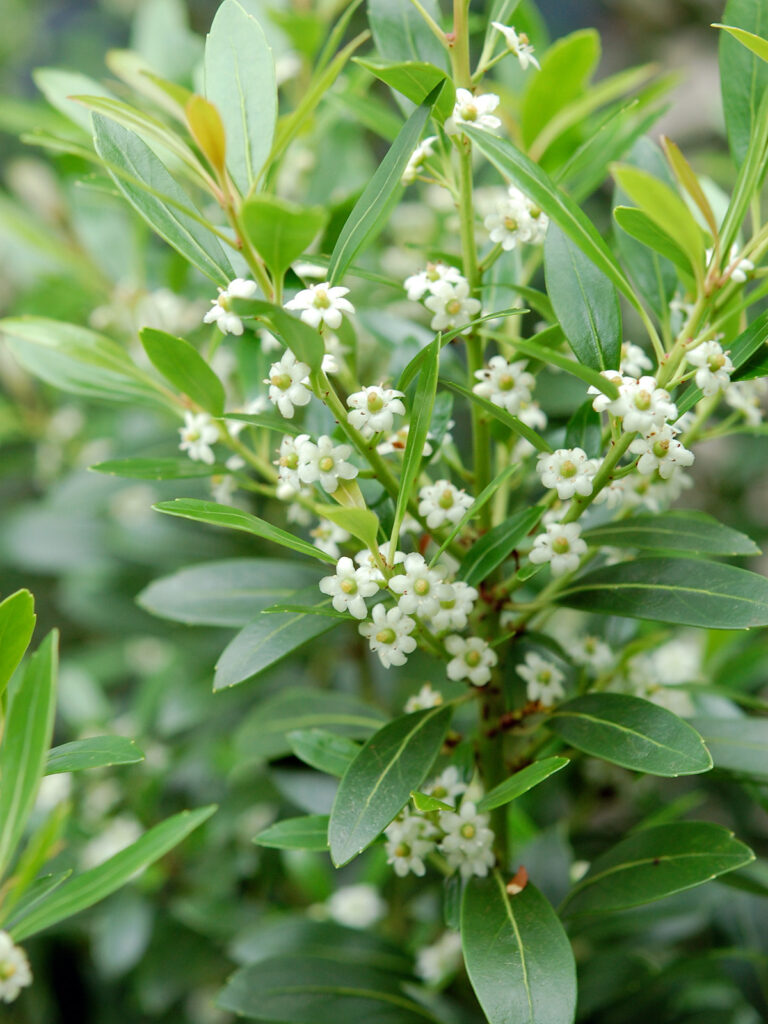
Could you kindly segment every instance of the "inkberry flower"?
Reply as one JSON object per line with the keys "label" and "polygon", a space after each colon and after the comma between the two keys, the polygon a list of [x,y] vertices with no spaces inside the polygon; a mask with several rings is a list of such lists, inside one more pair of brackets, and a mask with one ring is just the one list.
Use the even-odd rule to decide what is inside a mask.
{"label": "inkberry flower", "polygon": [[360,634],[368,639],[371,650],[377,653],[381,662],[384,667],[405,665],[408,655],[416,649],[416,640],[410,635],[416,627],[415,621],[403,613],[399,606],[386,610],[383,604],[378,604],[372,609],[371,620],[360,624],[359,629]]}
{"label": "inkberry flower", "polygon": [[534,54],[534,49],[525,33],[518,33],[512,26],[506,26],[493,20],[492,26],[504,36],[509,51],[517,57],[521,67],[525,72],[530,64],[540,70],[540,65]]}
{"label": "inkberry flower", "polygon": [[724,352],[717,339],[703,342],[687,354],[687,360],[692,366],[697,367],[695,375],[695,383],[707,397],[727,389],[730,383],[730,376],[734,370],[733,364],[728,354]]}
{"label": "inkberry flower", "polygon": [[484,368],[475,372],[475,376],[480,383],[473,385],[473,392],[513,414],[518,414],[523,403],[530,403],[535,382],[533,375],[525,371],[528,364],[525,360],[509,362],[502,356],[498,355],[492,357]]}
{"label": "inkberry flower", "polygon": [[354,314],[356,309],[345,297],[349,292],[348,287],[332,286],[327,282],[310,285],[307,289],[301,290],[295,297],[285,304],[287,310],[299,310],[301,320],[313,328],[319,328],[324,324],[332,330],[337,330],[342,323],[343,313]]}
{"label": "inkberry flower", "polygon": [[384,831],[387,862],[393,866],[395,873],[401,878],[411,873],[421,877],[427,872],[424,860],[435,848],[435,838],[437,831],[433,825],[424,818],[405,809]]}
{"label": "inkberry flower", "polygon": [[311,437],[307,434],[302,434],[295,437],[291,435],[285,435],[281,442],[277,459],[274,464],[278,467],[277,497],[281,500],[290,500],[302,490],[302,482],[298,474],[299,456],[299,448]]}
{"label": "inkberry flower", "polygon": [[269,377],[263,381],[269,385],[268,396],[284,417],[289,419],[293,417],[295,408],[308,404],[312,396],[308,386],[310,369],[308,365],[298,360],[292,352],[287,350],[279,361],[271,365]]}
{"label": "inkberry flower", "polygon": [[472,496],[459,489],[448,480],[442,479],[433,484],[422,487],[419,492],[419,515],[425,518],[430,529],[436,529],[445,524],[450,523],[456,525],[473,502]]}
{"label": "inkberry flower", "polygon": [[406,410],[402,401],[404,394],[399,391],[378,386],[368,386],[348,397],[347,404],[352,410],[348,416],[348,422],[362,433],[364,437],[369,438],[382,431],[392,431],[394,415],[404,415]]}
{"label": "inkberry flower", "polygon": [[406,556],[403,567],[405,572],[390,579],[388,586],[393,593],[399,596],[398,606],[405,615],[416,614],[423,618],[430,618],[440,610],[438,591],[444,577],[444,572],[440,566],[430,570],[423,556],[417,553],[411,553]]}
{"label": "inkberry flower", "polygon": [[443,704],[443,696],[441,692],[434,689],[429,682],[425,682],[417,694],[411,696],[406,702],[404,709],[405,713],[411,713],[417,711],[439,706]]}
{"label": "inkberry flower", "polygon": [[445,121],[444,128],[448,135],[459,134],[463,125],[469,124],[473,126],[491,131],[498,129],[501,125],[500,119],[491,113],[499,106],[499,97],[493,93],[473,95],[468,89],[460,88],[456,92],[456,101],[452,115]]}
{"label": "inkberry flower", "polygon": [[484,225],[489,234],[491,241],[501,245],[504,251],[510,251],[520,243],[541,244],[545,237],[549,222],[547,215],[522,192],[514,186],[510,186],[502,198],[497,201],[495,209],[484,218]]}
{"label": "inkberry flower", "polygon": [[244,329],[243,322],[239,316],[231,311],[231,299],[247,299],[253,297],[257,289],[255,281],[237,278],[229,283],[226,289],[218,288],[218,298],[211,300],[212,308],[206,312],[203,318],[204,323],[216,323],[222,333],[242,336]]}
{"label": "inkberry flower", "polygon": [[536,467],[544,486],[557,490],[558,497],[562,500],[570,499],[576,494],[587,496],[591,494],[593,489],[593,479],[599,468],[599,460],[589,459],[583,449],[577,447],[572,449],[559,449],[552,453],[544,453],[540,455]]}
{"label": "inkberry flower", "polygon": [[564,680],[564,675],[557,667],[534,652],[529,652],[525,657],[523,664],[518,665],[516,671],[527,684],[527,699],[532,702],[538,701],[545,705],[549,706],[564,695],[562,684]]}
{"label": "inkberry flower", "polygon": [[498,663],[498,658],[494,650],[488,646],[487,642],[478,637],[464,638],[458,635],[450,635],[445,640],[445,646],[448,653],[452,655],[452,660],[448,663],[446,671],[449,678],[457,682],[467,678],[472,685],[481,686],[487,684],[491,677],[491,669]]}
{"label": "inkberry flower", "polygon": [[620,369],[621,373],[634,377],[640,377],[643,373],[643,371],[652,369],[653,365],[651,360],[641,347],[629,341],[625,341],[621,346],[621,354]]}
{"label": "inkberry flower", "polygon": [[14,1001],[18,996],[22,988],[29,986],[32,982],[32,975],[25,951],[20,946],[15,945],[10,935],[5,931],[0,930],[0,1001],[7,1003]]}
{"label": "inkberry flower", "polygon": [[587,549],[587,544],[581,537],[581,527],[576,522],[567,524],[551,523],[546,526],[545,533],[537,535],[528,559],[535,564],[550,564],[553,576],[561,576],[578,568],[580,559]]}
{"label": "inkberry flower", "polygon": [[358,475],[357,467],[346,461],[352,453],[352,446],[344,444],[335,446],[330,436],[321,434],[316,444],[308,440],[303,442],[298,449],[298,474],[301,481],[307,484],[319,482],[329,494],[337,490],[340,480],[352,480]]}
{"label": "inkberry flower", "polygon": [[453,284],[443,281],[439,281],[433,284],[430,295],[425,299],[424,304],[434,314],[430,323],[431,328],[436,331],[456,328],[467,324],[481,309],[481,302],[469,295],[469,283],[463,279]]}
{"label": "inkberry flower", "polygon": [[179,450],[187,452],[190,459],[211,465],[216,461],[211,445],[219,440],[219,430],[207,412],[196,413],[184,411],[185,425],[178,429],[181,439]]}
{"label": "inkberry flower", "polygon": [[364,599],[378,593],[379,587],[372,570],[366,567],[356,567],[350,557],[343,557],[338,560],[335,574],[324,577],[319,582],[319,590],[332,598],[332,605],[337,612],[347,611],[354,617],[362,620],[367,617],[368,610]]}
{"label": "inkberry flower", "polygon": [[478,590],[462,581],[456,581],[451,583],[443,583],[437,588],[436,593],[440,606],[439,610],[431,616],[431,628],[438,633],[448,630],[460,630],[465,628],[478,596]]}
{"label": "inkberry flower", "polygon": [[438,260],[437,262],[429,262],[424,270],[405,279],[404,284],[409,300],[418,301],[438,283],[443,282],[454,284],[465,280],[459,269]]}
{"label": "inkberry flower", "polygon": [[401,183],[406,186],[414,182],[422,168],[424,161],[434,154],[433,144],[437,141],[437,136],[429,136],[423,140],[419,144],[414,150],[401,177]]}
{"label": "inkberry flower", "polygon": [[637,465],[638,472],[643,475],[650,475],[657,471],[660,477],[665,480],[672,476],[677,467],[688,467],[694,463],[694,454],[683,446],[674,436],[674,429],[667,424],[650,432],[646,437],[634,439],[629,447],[629,451],[640,456]]}
{"label": "inkberry flower", "polygon": [[494,834],[488,826],[489,815],[477,813],[475,804],[471,801],[465,800],[457,812],[439,811],[439,825],[446,833],[439,847],[451,867],[458,868],[463,879],[475,875],[485,878],[495,859],[492,848],[494,840]]}

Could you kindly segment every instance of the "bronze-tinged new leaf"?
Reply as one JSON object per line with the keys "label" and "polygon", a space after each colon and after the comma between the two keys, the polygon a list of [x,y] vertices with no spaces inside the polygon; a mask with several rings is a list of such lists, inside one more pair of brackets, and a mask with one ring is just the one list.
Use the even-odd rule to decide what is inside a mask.
{"label": "bronze-tinged new leaf", "polygon": [[217,109],[211,102],[196,93],[189,100],[186,105],[186,114],[190,132],[201,151],[219,176],[223,175],[226,162],[226,139],[224,127]]}

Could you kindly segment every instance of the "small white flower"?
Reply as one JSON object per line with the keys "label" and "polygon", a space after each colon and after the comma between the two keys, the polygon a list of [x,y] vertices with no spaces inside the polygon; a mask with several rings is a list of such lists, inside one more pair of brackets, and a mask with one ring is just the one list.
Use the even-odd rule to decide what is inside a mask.
{"label": "small white flower", "polygon": [[412,301],[419,301],[426,293],[431,292],[434,286],[440,282],[446,282],[450,284],[455,284],[465,280],[459,269],[441,262],[429,262],[424,270],[405,279],[404,284],[408,297]]}
{"label": "small white flower", "polygon": [[546,526],[546,532],[535,537],[529,559],[533,564],[544,564],[549,562],[553,576],[561,576],[578,568],[580,559],[587,549],[587,544],[581,537],[581,528],[578,523],[551,523]]}
{"label": "small white flower", "polygon": [[269,377],[263,381],[269,385],[268,399],[274,403],[285,418],[292,418],[294,414],[294,407],[300,407],[308,404],[311,398],[311,392],[308,386],[310,369],[308,365],[298,360],[291,351],[287,350],[279,361],[271,365]]}
{"label": "small white flower", "polygon": [[437,777],[429,782],[424,788],[425,793],[449,804],[456,805],[457,800],[467,792],[468,786],[463,780],[455,766],[451,765],[443,770]]}
{"label": "small white flower", "polygon": [[612,399],[593,384],[587,390],[588,396],[595,396],[592,403],[593,409],[599,413],[607,411],[612,415],[619,417],[623,416],[627,406],[626,401],[622,395],[621,389],[623,385],[634,383],[635,378],[620,373],[614,370],[603,370],[600,374],[614,384],[619,390],[618,398]]}
{"label": "small white flower", "polygon": [[332,493],[338,488],[340,480],[352,480],[358,475],[358,468],[346,461],[352,453],[351,445],[342,444],[335,446],[330,436],[321,434],[316,444],[311,441],[304,441],[298,448],[298,474],[301,481],[307,484],[319,482],[328,493]]}
{"label": "small white flower", "polygon": [[600,466],[599,460],[589,459],[583,449],[577,447],[572,449],[559,449],[551,453],[541,453],[536,468],[545,487],[557,490],[558,497],[562,500],[570,499],[576,494],[587,496],[591,494],[593,489],[593,480]]}
{"label": "small white flower", "polygon": [[387,905],[374,885],[363,883],[341,887],[335,891],[326,903],[329,916],[338,923],[347,927],[362,929],[369,928],[383,918],[387,911]]}
{"label": "small white flower", "polygon": [[332,597],[332,605],[337,612],[347,612],[360,620],[367,618],[368,610],[364,599],[378,593],[379,585],[374,578],[373,571],[365,566],[356,568],[351,558],[343,556],[337,563],[335,574],[322,578],[318,583],[320,591]]}
{"label": "small white flower", "polygon": [[475,372],[475,376],[479,382],[473,386],[473,392],[513,414],[518,414],[523,403],[530,403],[535,380],[532,374],[526,372],[527,362],[524,360],[509,362],[502,356],[498,355],[492,357],[484,368]]}
{"label": "small white flower", "polygon": [[[303,527],[309,527],[312,520],[312,515],[309,509],[304,506],[298,500],[290,503],[286,510],[286,521],[289,523],[294,523]],[[311,501],[314,496],[311,488],[302,488],[299,493],[306,501]],[[314,545],[320,547],[320,544]]]}
{"label": "small white flower", "polygon": [[730,376],[734,370],[733,364],[728,354],[724,352],[721,345],[715,340],[710,340],[702,343],[687,354],[687,361],[693,366],[698,368],[695,377],[696,386],[700,388],[704,395],[710,396],[727,389],[730,383]]}
{"label": "small white flower", "polygon": [[491,113],[499,106],[499,97],[493,93],[473,95],[468,89],[459,88],[456,92],[456,101],[452,115],[445,121],[444,128],[448,135],[460,134],[462,125],[468,124],[491,131],[498,129],[501,125],[500,119]]}
{"label": "small white flower", "polygon": [[498,663],[498,658],[494,650],[482,639],[478,637],[464,638],[458,635],[450,635],[444,641],[446,649],[453,659],[448,663],[446,671],[449,678],[454,681],[468,679],[471,684],[477,686],[482,686],[487,684],[491,677],[491,669]]}
{"label": "small white flower", "polygon": [[317,527],[310,531],[315,547],[337,560],[340,558],[339,544],[344,543],[350,539],[350,534],[340,526],[328,520],[321,519]]}
{"label": "small white flower", "polygon": [[424,305],[434,314],[430,323],[432,330],[439,331],[456,328],[466,324],[480,311],[481,305],[480,301],[469,296],[469,285],[467,281],[461,280],[455,284],[451,284],[445,281],[437,282],[433,285],[431,293],[425,300]]}
{"label": "small white flower", "polygon": [[540,69],[539,63],[534,55],[534,49],[525,33],[517,33],[513,27],[504,25],[495,21],[491,25],[504,36],[509,51],[517,57],[521,67],[525,72],[530,64]]}
{"label": "small white flower", "polygon": [[431,628],[438,633],[448,630],[460,630],[465,628],[478,596],[478,590],[462,581],[441,584],[436,593],[439,601],[440,608],[431,618]]}
{"label": "small white flower", "polygon": [[216,461],[211,446],[219,440],[219,430],[207,413],[193,413],[189,411],[184,411],[185,425],[178,430],[181,438],[179,449],[188,453],[190,459],[211,465]]}
{"label": "small white flower", "polygon": [[403,877],[410,872],[422,878],[426,871],[424,860],[435,848],[435,839],[436,831],[433,825],[424,818],[405,809],[384,831],[386,841],[387,863],[391,864],[399,877]]}
{"label": "small white flower", "polygon": [[401,183],[406,186],[414,182],[421,170],[425,160],[434,155],[434,150],[433,145],[437,140],[437,136],[428,136],[417,145],[412,154],[401,177]]}
{"label": "small white flower", "polygon": [[588,635],[571,640],[568,645],[568,652],[573,661],[577,664],[588,668],[597,673],[605,671],[614,664],[614,656],[612,650],[605,642],[594,636]]}
{"label": "small white flower", "polygon": [[625,431],[630,432],[638,431],[646,435],[656,427],[660,427],[668,420],[675,420],[677,416],[677,407],[666,390],[657,386],[656,378],[650,376],[642,376],[638,380],[625,383],[620,386],[620,398],[624,400],[626,408],[622,416],[622,426]]}
{"label": "small white flower", "polygon": [[448,480],[443,479],[437,481],[433,484],[422,487],[419,492],[419,514],[425,518],[430,529],[436,529],[447,523],[456,524],[474,502],[472,496],[459,489]]}
{"label": "small white flower", "polygon": [[[754,269],[754,263],[747,259],[738,260],[738,246],[735,242],[731,247],[729,255],[729,264],[723,274],[727,274],[730,269],[729,279],[736,283],[742,283],[746,282],[748,276]],[[710,248],[706,250],[705,265],[709,266],[714,250]]]}
{"label": "small white flower", "polygon": [[[382,455],[391,454],[396,452],[402,454],[406,449],[409,431],[409,425],[405,425],[392,435],[386,440],[377,445],[377,452]],[[422,456],[426,458],[432,455],[433,449],[429,442],[425,441],[422,450]]]}
{"label": "small white flower", "polygon": [[531,702],[539,702],[548,707],[564,695],[563,685],[564,675],[557,667],[534,652],[529,652],[525,657],[523,664],[517,666],[516,671],[527,684],[527,699]]}
{"label": "small white flower", "polygon": [[763,416],[761,405],[762,398],[768,391],[768,382],[764,379],[757,379],[730,383],[725,392],[725,400],[728,405],[744,415],[748,425],[757,426],[762,422]]}
{"label": "small white flower", "polygon": [[515,186],[510,186],[501,198],[497,200],[494,210],[488,213],[484,219],[484,225],[492,242],[501,244],[503,251],[511,251],[520,243],[537,245],[543,242],[548,228],[549,220],[546,214],[521,191]]}
{"label": "small white flower", "polygon": [[404,707],[405,713],[411,713],[417,711],[439,706],[443,704],[443,696],[441,692],[432,688],[430,683],[426,682],[421,688],[417,694],[411,696],[407,701]]}
{"label": "small white flower", "polygon": [[439,823],[445,834],[439,848],[446,858],[451,867],[459,868],[462,878],[468,878],[474,875],[485,877],[495,860],[492,848],[494,840],[494,834],[488,826],[489,818],[488,814],[479,814],[473,801],[464,800],[458,812],[439,811]]}
{"label": "small white flower", "polygon": [[295,297],[285,304],[285,309],[301,311],[301,320],[313,328],[320,328],[324,323],[332,330],[337,330],[342,323],[343,313],[354,314],[356,309],[345,297],[349,291],[348,287],[332,286],[327,281],[318,284],[314,284],[299,292]]}
{"label": "small white flower", "polygon": [[222,333],[241,336],[244,330],[243,323],[240,317],[231,311],[230,305],[232,299],[247,299],[253,297],[257,289],[255,281],[236,278],[229,283],[226,289],[218,288],[218,298],[211,301],[212,308],[203,317],[204,323],[216,323]]}
{"label": "small white flower", "polygon": [[389,589],[399,597],[398,606],[405,615],[416,614],[423,618],[430,618],[440,610],[438,590],[443,580],[444,572],[440,566],[430,570],[423,556],[417,553],[411,553],[406,556],[404,563],[404,574],[394,576],[389,582]]}
{"label": "small white flower", "polygon": [[[385,578],[374,555],[367,549],[363,549],[354,556],[354,560],[357,565],[371,570],[374,579],[381,585],[385,585]],[[405,562],[406,556],[404,552],[396,550],[392,559],[390,559],[390,544],[386,542],[379,546],[379,554],[385,566],[389,569]]]}
{"label": "small white flower", "polygon": [[643,475],[650,475],[657,471],[662,479],[668,479],[675,471],[676,467],[690,467],[694,461],[694,454],[683,446],[674,436],[674,429],[667,424],[649,433],[646,437],[634,439],[629,447],[629,451],[640,456],[637,465],[638,472]]}
{"label": "small white flower", "polygon": [[348,422],[368,438],[379,432],[392,430],[395,415],[404,415],[406,410],[402,400],[405,396],[400,391],[379,386],[367,386],[347,397],[347,404],[353,411],[348,414]]}
{"label": "small white flower", "polygon": [[32,982],[32,975],[28,959],[22,947],[15,945],[10,935],[5,931],[0,930],[0,1001],[7,1003],[13,1002],[18,996],[22,988],[29,986]]}
{"label": "small white flower", "polygon": [[621,347],[621,356],[620,369],[621,373],[638,378],[642,375],[644,370],[652,370],[653,364],[651,360],[641,347],[626,340]]}
{"label": "small white flower", "polygon": [[274,351],[279,351],[282,347],[280,342],[267,328],[262,328],[257,331],[257,334],[262,350],[265,354]]}
{"label": "small white flower", "polygon": [[377,653],[383,667],[400,666],[406,663],[407,657],[416,647],[416,640],[410,635],[416,627],[415,621],[403,613],[399,606],[386,610],[383,604],[377,604],[371,611],[371,621],[361,623],[359,630],[360,634],[369,640],[370,649]]}
{"label": "small white flower", "polygon": [[291,435],[285,435],[281,442],[278,454],[278,458],[274,463],[278,468],[277,496],[280,500],[287,501],[295,497],[302,489],[302,483],[298,473],[299,457],[299,449],[305,442],[310,441],[310,436],[306,434],[301,434],[295,437]]}
{"label": "small white flower", "polygon": [[417,951],[415,974],[428,985],[437,986],[445,979],[457,971],[461,963],[462,950],[461,937],[458,932],[447,931],[434,943]]}

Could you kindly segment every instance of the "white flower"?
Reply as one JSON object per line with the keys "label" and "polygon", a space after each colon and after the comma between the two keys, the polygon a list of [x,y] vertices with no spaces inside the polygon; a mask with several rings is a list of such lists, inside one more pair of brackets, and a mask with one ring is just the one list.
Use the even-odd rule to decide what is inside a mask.
{"label": "white flower", "polygon": [[190,459],[211,465],[216,461],[211,446],[219,440],[219,430],[207,413],[193,413],[189,411],[184,411],[185,425],[178,430],[181,437],[179,449],[188,453]]}
{"label": "white flower", "polygon": [[606,411],[615,416],[622,416],[626,410],[626,403],[621,393],[621,387],[634,381],[633,377],[624,375],[614,370],[603,370],[600,374],[613,384],[620,390],[617,398],[613,399],[592,384],[587,391],[588,396],[595,396],[592,405],[594,410],[599,413]]}
{"label": "white flower", "polygon": [[656,378],[650,376],[643,376],[638,380],[625,383],[620,386],[620,397],[625,403],[625,410],[622,415],[622,426],[627,433],[637,431],[646,434],[656,427],[660,427],[668,420],[675,420],[677,416],[677,407],[666,390],[657,386]]}
{"label": "white flower", "polygon": [[612,650],[605,642],[594,636],[588,635],[570,640],[567,648],[570,656],[575,663],[588,668],[595,672],[601,672],[610,668],[614,662],[614,656]]}
{"label": "white flower", "polygon": [[328,281],[312,285],[298,293],[295,297],[285,304],[285,309],[301,311],[301,320],[313,328],[319,328],[324,323],[332,330],[337,330],[341,325],[344,313],[355,314],[355,308],[344,296],[350,291],[347,287],[331,286]]}
{"label": "white flower", "polygon": [[362,623],[359,627],[360,634],[369,640],[370,649],[378,654],[383,667],[400,666],[406,663],[407,657],[416,647],[416,640],[410,635],[416,627],[415,621],[409,617],[398,607],[387,610],[382,603],[372,608],[371,621]]}
{"label": "white flower", "polygon": [[700,388],[704,395],[710,396],[727,389],[730,383],[730,376],[734,370],[732,361],[716,340],[711,340],[702,343],[687,354],[687,361],[693,366],[698,367],[695,377],[696,386]]}
{"label": "white flower", "polygon": [[352,452],[351,445],[342,444],[335,446],[330,436],[321,434],[316,444],[311,441],[304,441],[298,448],[298,474],[301,481],[307,484],[319,482],[328,493],[332,493],[338,488],[340,480],[352,480],[358,475],[358,468],[346,461]]}
{"label": "white flower", "polygon": [[279,351],[282,346],[279,340],[266,328],[262,328],[257,331],[257,335],[259,339],[263,353],[268,353],[272,351]]}
{"label": "white flower", "polygon": [[348,414],[348,422],[368,438],[379,432],[392,430],[395,415],[404,415],[406,410],[402,400],[405,396],[400,391],[379,386],[367,386],[347,397],[347,404],[353,411]]}
{"label": "white flower", "polygon": [[510,186],[502,197],[497,200],[495,207],[484,219],[484,225],[489,234],[491,241],[501,245],[504,251],[510,251],[520,243],[541,244],[545,237],[549,222],[547,215],[520,190],[514,186]]}
{"label": "white flower", "polygon": [[469,284],[465,279],[453,284],[444,281],[437,282],[433,285],[431,293],[424,302],[425,307],[434,313],[430,325],[433,330],[438,331],[455,328],[465,324],[473,318],[481,309],[480,301],[469,296]]}
{"label": "white flower", "polygon": [[[403,453],[407,445],[409,429],[409,425],[405,425],[392,435],[386,440],[377,445],[377,452],[382,455],[391,454],[396,452]],[[422,456],[426,458],[432,454],[433,450],[432,446],[426,440],[422,449]]]}
{"label": "white flower", "polygon": [[734,382],[731,383],[725,391],[725,400],[727,404],[744,415],[748,424],[752,426],[757,426],[762,422],[763,414],[761,407],[761,399],[768,391],[768,382],[764,379],[757,379]]}
{"label": "white flower", "polygon": [[516,56],[524,72],[531,64],[540,70],[539,62],[534,56],[534,49],[525,33],[517,33],[513,27],[504,25],[495,21],[491,25],[504,36],[508,50]]}
{"label": "white flower", "polygon": [[32,983],[32,974],[26,954],[20,946],[15,945],[10,935],[5,931],[0,930],[0,1001],[10,1003],[16,999],[22,989]]}
{"label": "white flower", "polygon": [[547,706],[551,705],[556,700],[564,695],[562,684],[565,676],[557,667],[534,652],[529,652],[525,657],[523,664],[517,666],[516,671],[527,684],[527,699],[531,702],[539,702]]}
{"label": "white flower", "polygon": [[553,576],[561,576],[578,568],[580,557],[587,551],[587,544],[581,537],[581,528],[578,523],[551,523],[546,526],[546,532],[535,537],[529,559],[534,564],[550,563]]}
{"label": "white flower", "polygon": [[411,696],[406,702],[403,710],[407,713],[411,713],[417,711],[439,706],[443,703],[443,696],[441,692],[432,688],[430,683],[426,682],[421,688],[417,694]]}
{"label": "white flower", "polygon": [[524,360],[509,362],[502,356],[498,355],[492,357],[485,368],[474,373],[479,383],[473,386],[473,392],[513,414],[518,414],[522,404],[531,402],[531,393],[535,383],[533,375],[525,371],[528,363]]}
{"label": "white flower", "polygon": [[621,358],[620,367],[621,373],[634,377],[640,377],[643,373],[643,371],[652,369],[653,365],[651,360],[641,347],[631,342],[627,341],[621,344]]}
{"label": "white flower", "polygon": [[274,463],[278,468],[277,498],[284,501],[290,500],[302,490],[302,483],[298,473],[299,457],[299,449],[305,442],[310,441],[310,436],[306,434],[301,434],[295,437],[291,435],[285,435],[281,442],[278,454],[278,458]]}
{"label": "white flower", "polygon": [[[357,565],[363,567],[370,569],[373,574],[373,578],[381,585],[385,585],[385,578],[381,571],[379,565],[371,551],[367,549],[363,549],[354,556],[354,560]],[[379,546],[379,554],[385,566],[391,569],[396,565],[404,563],[407,555],[403,551],[396,550],[392,559],[390,561],[390,544],[386,542]]]}
{"label": "white flower", "polygon": [[335,891],[326,903],[329,916],[339,924],[352,928],[365,929],[377,923],[387,913],[387,905],[374,885],[361,883],[342,887]]}
{"label": "white flower", "polygon": [[437,141],[437,136],[428,136],[417,145],[408,161],[406,167],[401,176],[401,183],[406,186],[414,182],[422,168],[423,162],[434,154],[433,144]]}
{"label": "white flower", "polygon": [[295,406],[301,407],[309,403],[312,394],[308,386],[310,369],[308,365],[298,360],[291,351],[287,350],[279,361],[271,365],[269,377],[263,381],[270,385],[268,395],[270,401],[274,403],[285,418],[293,418]]}
{"label": "white flower", "polygon": [[379,587],[371,569],[364,567],[356,568],[351,558],[343,556],[337,563],[335,574],[322,578],[318,585],[322,593],[332,597],[332,605],[337,612],[347,611],[354,617],[362,620],[367,617],[368,611],[364,598],[372,596],[378,592]]}
{"label": "white flower", "polygon": [[447,523],[456,524],[474,502],[472,496],[459,489],[448,480],[443,479],[420,488],[418,510],[420,515],[425,518],[430,529],[435,529]]}
{"label": "white flower", "polygon": [[391,864],[399,877],[403,877],[410,872],[420,877],[424,875],[426,870],[424,859],[434,850],[436,830],[432,824],[424,818],[405,809],[383,832],[386,838],[385,847],[387,854],[387,863]]}
{"label": "white flower", "polygon": [[557,490],[558,497],[562,500],[570,499],[576,494],[587,496],[591,494],[593,489],[593,479],[600,466],[599,460],[587,458],[586,452],[579,447],[571,449],[559,449],[551,453],[541,453],[536,468],[545,487]]}
{"label": "white flower", "polygon": [[440,826],[446,833],[439,847],[451,867],[459,868],[462,878],[468,878],[474,875],[485,877],[495,860],[492,848],[494,840],[494,834],[488,826],[489,818],[488,814],[479,814],[473,801],[464,800],[458,812],[440,811],[439,816]]}
{"label": "white flower", "polygon": [[500,119],[491,113],[498,107],[499,97],[493,93],[473,95],[468,89],[460,88],[456,92],[456,101],[452,115],[445,121],[444,128],[448,135],[460,134],[462,125],[468,124],[491,131],[498,129],[501,125]]}
{"label": "white flower", "polygon": [[444,641],[446,649],[453,659],[448,663],[446,671],[450,680],[457,681],[467,678],[472,685],[481,686],[487,684],[491,677],[491,669],[498,663],[498,658],[495,652],[484,640],[478,637],[464,638],[458,635],[450,635]]}
{"label": "white flower", "polygon": [[461,956],[462,950],[461,937],[458,932],[447,931],[434,943],[417,951],[415,971],[416,975],[429,985],[437,985],[449,976],[455,973],[461,963]]}
{"label": "white flower", "polygon": [[629,447],[629,451],[640,456],[636,467],[641,475],[652,475],[657,469],[661,479],[668,479],[675,471],[675,467],[690,467],[694,461],[694,454],[683,446],[674,436],[674,429],[667,424],[649,433],[646,437],[634,439]]}
{"label": "white flower", "polygon": [[424,270],[405,279],[404,284],[409,300],[418,301],[439,282],[446,282],[450,284],[455,284],[465,280],[459,269],[441,262],[429,262]]}
{"label": "white flower", "polygon": [[405,615],[416,614],[423,618],[429,618],[441,610],[437,592],[443,580],[444,572],[440,566],[430,570],[423,556],[417,553],[411,553],[406,556],[404,563],[404,574],[395,576],[389,581],[389,588],[394,594],[399,595],[398,606]]}
{"label": "white flower", "polygon": [[468,787],[461,777],[457,768],[452,765],[445,769],[434,779],[429,782],[424,788],[425,793],[447,803],[455,806],[457,799],[465,794]]}
{"label": "white flower", "polygon": [[258,288],[254,281],[237,278],[229,283],[226,289],[218,288],[218,298],[211,301],[212,307],[203,318],[204,323],[216,323],[222,333],[239,336],[243,334],[244,327],[241,318],[230,310],[231,299],[247,299],[252,297]]}
{"label": "white flower", "polygon": [[314,546],[338,561],[340,555],[339,544],[346,542],[350,539],[350,534],[340,526],[328,520],[321,519],[317,527],[310,531]]}
{"label": "white flower", "polygon": [[452,583],[443,583],[436,589],[440,607],[438,611],[431,616],[431,626],[434,631],[439,633],[449,629],[454,630],[460,630],[465,628],[478,596],[478,590],[462,581],[456,581]]}
{"label": "white flower", "polygon": [[[738,246],[735,242],[731,247],[729,255],[729,262],[728,266],[724,272],[724,276],[730,271],[729,278],[736,283],[743,283],[747,280],[748,274],[754,270],[754,263],[747,259],[738,260]],[[714,250],[710,248],[706,250],[705,265],[709,266]]]}

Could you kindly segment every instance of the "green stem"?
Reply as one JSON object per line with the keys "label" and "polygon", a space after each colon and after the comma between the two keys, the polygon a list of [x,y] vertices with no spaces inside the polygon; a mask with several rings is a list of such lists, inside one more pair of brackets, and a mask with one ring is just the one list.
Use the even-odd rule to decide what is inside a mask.
{"label": "green stem", "polygon": [[635,437],[635,432],[624,433],[618,441],[612,443],[612,447],[602,464],[600,469],[594,478],[592,492],[586,496],[576,496],[562,521],[565,525],[578,519],[585,509],[593,502],[605,485],[609,482],[613,475],[613,471]]}

